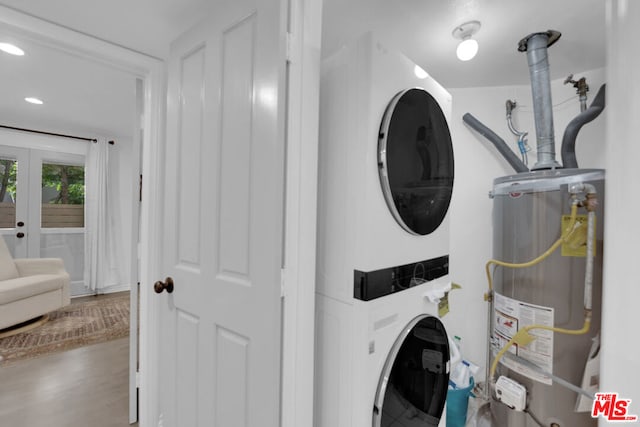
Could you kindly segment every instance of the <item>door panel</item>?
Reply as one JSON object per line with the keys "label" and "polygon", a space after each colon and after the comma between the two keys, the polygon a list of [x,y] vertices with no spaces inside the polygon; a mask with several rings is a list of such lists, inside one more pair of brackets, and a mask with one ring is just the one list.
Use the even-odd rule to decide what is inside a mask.
{"label": "door panel", "polygon": [[71,279],[71,296],[89,294],[84,282],[85,234],[84,214],[85,194],[85,155],[31,149],[29,167],[29,208],[27,230],[28,228],[28,258],[61,258]]}
{"label": "door panel", "polygon": [[176,172],[179,185],[178,226],[178,257],[176,261],[181,265],[199,269],[200,257],[200,232],[201,228],[200,215],[202,211],[201,186],[201,169],[203,138],[204,96],[203,98],[204,83],[205,47],[203,46],[181,58],[181,77],[180,84],[181,100],[179,117],[180,134],[178,143],[179,168]]}
{"label": "door panel", "polygon": [[248,382],[249,347],[251,339],[221,327],[217,327],[216,340],[217,353],[216,382],[216,396],[218,396],[216,420],[216,426],[228,425],[229,420],[234,420],[232,425],[247,426],[248,392],[247,388]]}
{"label": "door panel", "polygon": [[30,205],[29,222],[29,257],[54,258],[61,258],[71,279],[71,296],[89,294],[84,282],[85,234],[85,181],[84,156],[35,150],[31,150],[30,172],[31,178],[30,192],[33,192],[37,199],[32,199],[35,205]]}
{"label": "door panel", "polygon": [[165,426],[191,426],[202,425],[224,427],[246,426],[277,427],[280,419],[281,279],[284,142],[283,91],[280,85],[284,80],[284,26],[280,23],[280,1],[224,1],[219,2],[214,14],[173,43],[169,61],[165,179],[163,277],[173,277],[175,284],[174,292],[160,295],[161,335],[160,363],[161,417]]}
{"label": "door panel", "polygon": [[253,85],[255,25],[256,16],[252,15],[223,33],[222,89],[221,158],[219,234],[219,276],[250,286],[249,271],[250,221],[251,207],[251,185],[252,135],[253,126],[252,115]]}
{"label": "door panel", "polygon": [[193,426],[198,425],[197,421],[198,413],[197,409],[198,401],[198,343],[200,338],[199,333],[199,319],[196,317],[178,309],[176,309],[177,334],[176,338],[177,342],[177,357],[176,364],[179,368],[176,387],[178,399],[177,416],[177,423],[172,425],[178,425]]}

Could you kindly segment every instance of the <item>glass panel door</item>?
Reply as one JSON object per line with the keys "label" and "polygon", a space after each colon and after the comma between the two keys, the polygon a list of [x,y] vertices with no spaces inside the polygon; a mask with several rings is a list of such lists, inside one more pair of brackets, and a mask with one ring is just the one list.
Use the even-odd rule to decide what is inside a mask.
{"label": "glass panel door", "polygon": [[37,182],[39,188],[32,190],[38,193],[37,210],[38,218],[33,217],[33,223],[37,225],[37,240],[32,240],[34,248],[30,251],[30,255],[46,258],[62,258],[66,269],[71,277],[71,296],[89,293],[84,284],[84,256],[85,216],[84,212],[85,198],[85,157],[79,155],[33,150],[31,155],[32,175]]}
{"label": "glass panel door", "polygon": [[28,182],[28,165],[29,161],[28,150],[12,147],[0,146],[0,234],[5,241],[12,255],[17,258],[26,257],[28,253],[25,224],[27,216],[28,200],[27,192]]}
{"label": "glass panel door", "polygon": [[16,221],[16,193],[17,171],[18,162],[14,159],[4,158],[0,157],[0,228],[14,228]]}
{"label": "glass panel door", "polygon": [[0,232],[14,258],[62,258],[71,278],[71,295],[78,295],[90,293],[84,286],[84,241],[85,231],[84,216],[85,194],[85,156],[41,150],[19,148],[7,146],[0,146]]}

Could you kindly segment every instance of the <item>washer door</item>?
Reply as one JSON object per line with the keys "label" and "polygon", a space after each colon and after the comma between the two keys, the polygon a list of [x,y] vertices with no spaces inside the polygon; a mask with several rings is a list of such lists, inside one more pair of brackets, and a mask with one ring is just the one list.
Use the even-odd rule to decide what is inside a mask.
{"label": "washer door", "polygon": [[383,369],[376,394],[373,413],[373,427],[388,427],[400,425],[422,427],[438,425],[445,405],[449,375],[449,341],[443,324],[438,318],[427,315],[420,315],[410,322],[396,341],[390,352]]}
{"label": "washer door", "polygon": [[413,88],[399,93],[392,99],[385,112],[379,133],[378,152],[379,173],[384,196],[388,206],[397,222],[407,231],[415,235],[426,235],[435,231],[445,218],[451,199],[454,175],[454,162],[451,138],[446,119],[436,100],[425,89]]}

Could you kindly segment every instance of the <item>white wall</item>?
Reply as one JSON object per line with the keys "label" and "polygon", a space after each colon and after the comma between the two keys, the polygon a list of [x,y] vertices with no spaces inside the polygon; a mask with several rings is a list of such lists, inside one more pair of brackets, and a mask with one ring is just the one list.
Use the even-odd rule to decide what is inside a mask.
{"label": "white wall", "polygon": [[[606,193],[607,214],[605,219],[604,264],[603,331],[601,362],[601,389],[605,391],[618,392],[621,398],[632,399],[630,413],[640,416],[640,345],[638,329],[640,325],[640,281],[638,271],[640,256],[637,243],[640,236],[640,222],[638,218],[640,203],[636,189],[640,179],[640,146],[637,127],[640,116],[640,83],[635,76],[640,66],[640,47],[637,42],[640,38],[640,2],[624,0],[609,0],[607,4],[608,10],[608,39],[607,78],[609,82],[607,119],[608,123],[606,151],[607,180]],[[601,419],[600,425],[610,424]]]}
{"label": "white wall", "polygon": [[[450,332],[461,337],[463,350],[466,357],[484,367],[486,362],[487,320],[487,304],[483,298],[487,286],[484,265],[492,255],[492,201],[488,196],[494,178],[515,173],[513,169],[498,153],[490,142],[462,123],[462,116],[469,112],[504,139],[514,150],[518,156],[516,138],[508,129],[505,117],[505,103],[507,99],[516,100],[517,106],[513,113],[514,125],[517,129],[530,132],[528,138],[533,151],[529,153],[529,165],[535,164],[535,132],[530,85],[459,89],[449,89],[453,97],[453,109],[451,129],[455,153],[456,172],[451,210],[451,262],[450,269],[453,281],[461,285],[463,289],[454,291],[450,295],[451,312],[443,319]],[[605,115],[603,114],[582,128],[577,140],[577,156],[580,167],[604,168],[604,155]],[[552,81],[557,158],[560,162],[560,147],[565,127],[580,111],[578,98],[572,85],[563,85],[563,80]],[[588,103],[592,101],[605,76],[605,69],[599,69],[581,73],[576,71],[575,78],[585,76],[590,87]],[[484,368],[480,377],[484,378]]]}

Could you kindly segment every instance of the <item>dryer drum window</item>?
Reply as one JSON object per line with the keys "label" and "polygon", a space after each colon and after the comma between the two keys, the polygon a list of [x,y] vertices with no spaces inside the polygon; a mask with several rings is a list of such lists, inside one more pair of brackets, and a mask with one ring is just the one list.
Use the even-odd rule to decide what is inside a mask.
{"label": "dryer drum window", "polygon": [[444,326],[435,316],[421,315],[414,319],[403,331],[396,341],[389,354],[380,377],[374,405],[373,418],[373,427],[412,426],[437,426],[442,415],[447,394],[449,375],[449,342]]}
{"label": "dryer drum window", "polygon": [[379,173],[384,196],[391,213],[403,229],[414,235],[426,235],[435,231],[445,218],[451,199],[454,175],[454,162],[451,136],[446,119],[437,101],[425,89],[413,88],[399,93],[392,99],[385,112],[379,133],[378,150],[378,159]]}

